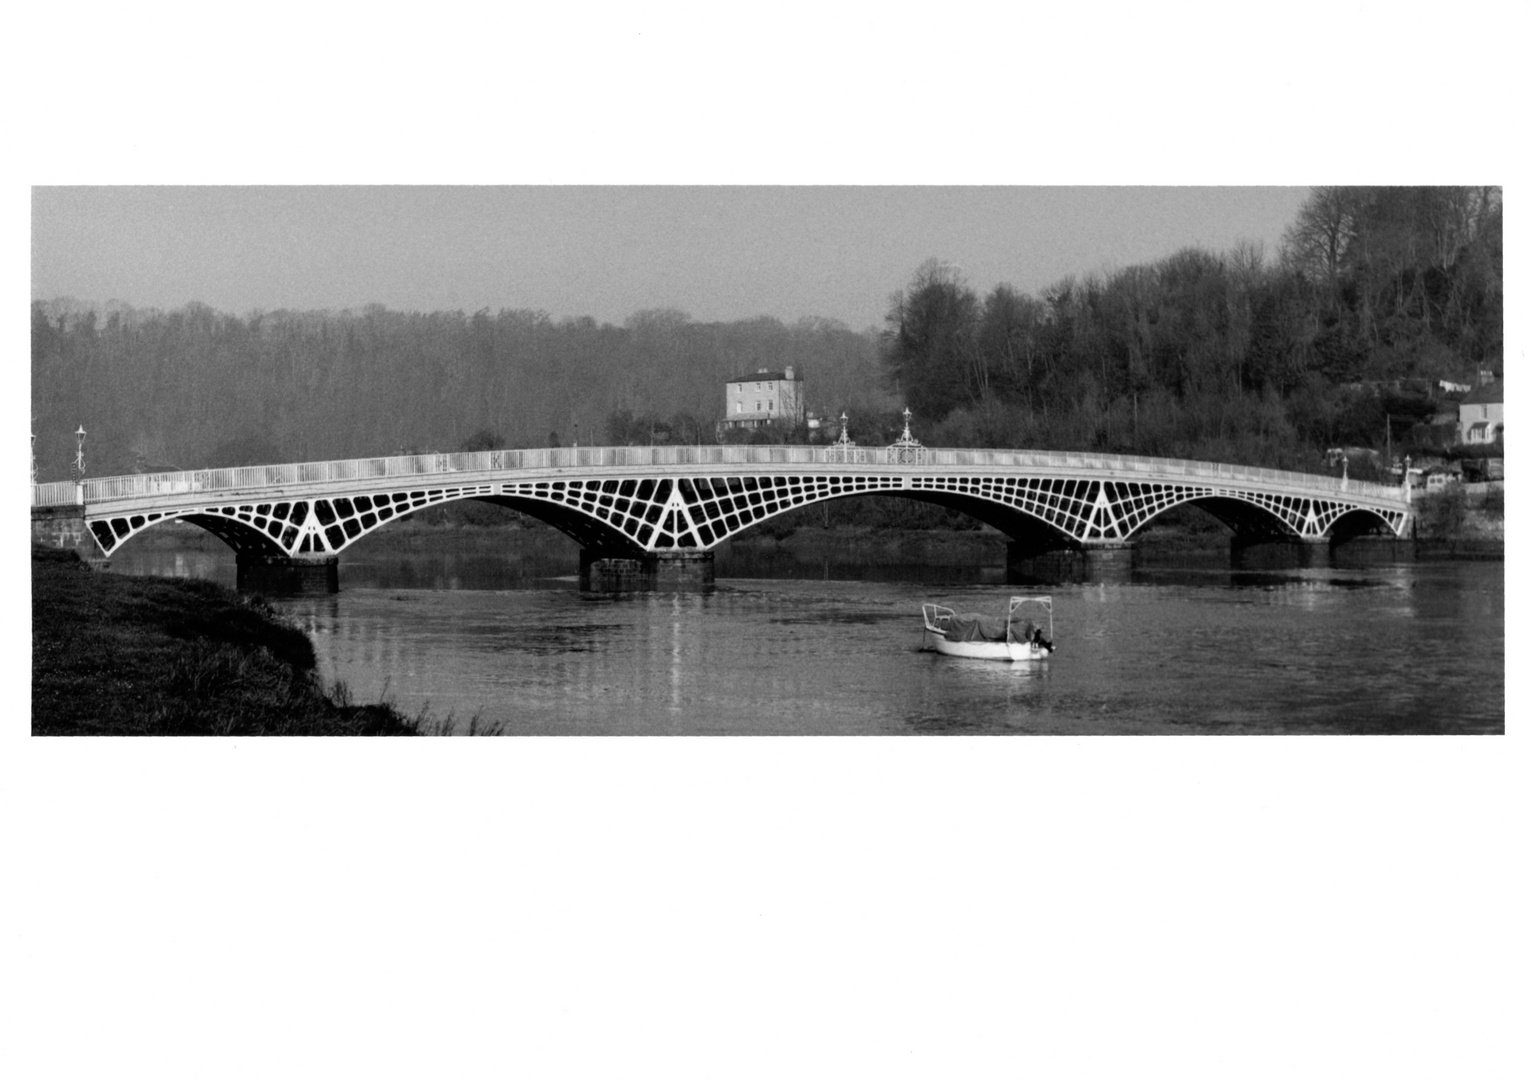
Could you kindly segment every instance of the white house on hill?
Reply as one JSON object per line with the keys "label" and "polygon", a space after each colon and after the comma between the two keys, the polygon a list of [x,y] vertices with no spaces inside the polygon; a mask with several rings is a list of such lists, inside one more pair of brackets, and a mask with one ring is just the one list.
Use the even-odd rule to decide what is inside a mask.
{"label": "white house on hill", "polygon": [[1469,445],[1486,444],[1501,441],[1503,436],[1503,383],[1491,382],[1471,390],[1460,402],[1458,408],[1458,441]]}
{"label": "white house on hill", "polygon": [[782,371],[760,370],[753,374],[738,377],[726,383],[725,402],[725,418],[719,423],[722,428],[757,427],[773,424],[801,425],[805,419],[805,401],[802,379],[795,374],[793,367],[788,366]]}

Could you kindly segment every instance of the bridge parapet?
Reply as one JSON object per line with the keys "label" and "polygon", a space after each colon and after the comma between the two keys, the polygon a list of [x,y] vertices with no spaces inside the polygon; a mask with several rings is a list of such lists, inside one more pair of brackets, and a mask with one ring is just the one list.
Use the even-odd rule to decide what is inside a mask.
{"label": "bridge parapet", "polygon": [[1099,473],[1146,479],[1219,481],[1393,502],[1407,501],[1399,488],[1362,481],[1254,467],[1187,460],[1058,451],[876,447],[744,445],[698,446],[542,448],[398,456],[92,478],[78,486],[72,482],[32,485],[32,505],[91,504],[158,496],[250,493],[309,484],[454,476],[461,474],[613,468],[685,468],[721,466],[784,467],[854,465],[895,469],[1038,469],[1059,472]]}
{"label": "bridge parapet", "polygon": [[32,484],[32,507],[71,506],[83,505],[84,500],[83,487],[73,481]]}

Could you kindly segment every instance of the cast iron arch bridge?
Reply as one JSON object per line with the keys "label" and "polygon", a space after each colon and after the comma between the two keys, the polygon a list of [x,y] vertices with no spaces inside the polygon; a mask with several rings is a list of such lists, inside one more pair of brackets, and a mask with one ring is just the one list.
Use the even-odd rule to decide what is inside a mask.
{"label": "cast iron arch bridge", "polygon": [[1244,539],[1340,540],[1366,532],[1403,536],[1411,512],[1407,489],[1339,478],[1214,463],[1090,453],[926,448],[906,438],[889,447],[763,445],[553,448],[403,456],[98,478],[33,486],[33,506],[80,505],[91,536],[106,557],[141,531],[171,520],[188,521],[211,531],[243,557],[331,560],[359,538],[423,507],[469,498],[503,505],[553,524],[589,551],[612,557],[649,558],[705,552],[775,515],[830,499],[867,495],[901,496],[958,509],[1034,547],[1093,548],[1126,545],[1160,513],[1188,502],[1210,511]]}

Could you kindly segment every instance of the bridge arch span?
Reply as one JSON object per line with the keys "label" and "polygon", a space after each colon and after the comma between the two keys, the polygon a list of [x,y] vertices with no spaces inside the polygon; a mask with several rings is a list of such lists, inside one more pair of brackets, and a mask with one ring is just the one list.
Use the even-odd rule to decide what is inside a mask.
{"label": "bridge arch span", "polygon": [[74,503],[106,556],[137,533],[167,520],[187,520],[217,535],[252,563],[262,559],[329,560],[363,536],[423,507],[467,498],[500,504],[549,522],[589,551],[645,557],[704,552],[780,514],[828,500],[866,495],[893,495],[955,508],[1031,545],[1087,547],[1126,543],[1163,512],[1184,503],[1201,504],[1245,537],[1345,538],[1369,530],[1402,535],[1411,514],[1409,491],[1334,478],[1209,463],[1068,452],[928,449],[905,439],[888,448],[759,446],[563,448],[421,455],[100,478],[69,485],[33,485],[34,507]]}
{"label": "bridge arch span", "polygon": [[90,529],[107,555],[140,531],[167,520],[185,520],[211,531],[236,551],[303,558],[335,555],[363,536],[425,507],[469,499],[501,505],[550,523],[585,548],[613,554],[658,554],[668,551],[706,551],[780,514],[829,500],[869,495],[898,496],[949,507],[992,525],[1016,539],[1075,547],[1127,542],[1164,511],[1188,503],[1202,506],[1243,536],[1318,539],[1403,527],[1404,512],[1371,510],[1348,501],[1199,482],[1008,474],[976,471],[964,474],[825,468],[787,472],[693,471],[656,475],[639,471],[580,476],[552,474],[513,480],[403,487],[375,485],[348,493],[191,503],[155,510],[86,512]]}
{"label": "bridge arch span", "polygon": [[390,521],[405,517],[425,507],[465,498],[487,498],[495,485],[461,485],[448,487],[362,493],[349,496],[248,499],[199,505],[186,505],[142,513],[87,511],[87,523],[103,553],[108,556],[137,534],[164,522],[182,521],[202,527],[241,554],[300,556],[333,556],[360,538]]}
{"label": "bridge arch span", "polygon": [[1288,537],[1320,540],[1342,518],[1359,530],[1396,527],[1400,523],[1342,502],[1199,484],[1038,477],[828,474],[686,476],[673,482],[607,479],[535,481],[518,485],[516,508],[546,519],[549,503],[587,517],[622,535],[618,543],[650,553],[668,550],[707,550],[781,514],[827,500],[868,495],[903,497],[953,508],[992,525],[1015,539],[1077,547],[1127,542],[1164,511],[1188,503],[1202,505],[1244,538]]}
{"label": "bridge arch span", "polygon": [[1355,523],[1357,532],[1379,527],[1398,532],[1406,516],[1401,512],[1381,513],[1344,501],[1276,492],[1252,486],[1157,480],[1085,479],[1078,480],[1042,477],[931,477],[916,478],[915,487],[961,495],[996,504],[1044,522],[1074,546],[1130,541],[1158,516],[1177,506],[1189,504],[1203,507],[1245,539],[1282,537],[1315,540],[1326,537],[1340,519]]}
{"label": "bridge arch span", "polygon": [[1289,539],[1317,540],[1325,538],[1338,540],[1368,532],[1393,531],[1394,523],[1375,511],[1322,500],[1306,499],[1279,499],[1253,492],[1223,492],[1215,495],[1189,494],[1174,501],[1166,500],[1136,523],[1129,534],[1135,537],[1165,512],[1179,506],[1190,505],[1206,511],[1232,530],[1236,538],[1243,540]]}
{"label": "bridge arch span", "polygon": [[280,555],[289,554],[280,544],[281,528],[275,536],[269,535],[247,515],[238,515],[230,509],[230,514],[197,510],[178,510],[88,518],[88,526],[102,552],[109,556],[126,543],[154,526],[171,522],[183,522],[196,525],[215,536],[236,552],[242,554]]}

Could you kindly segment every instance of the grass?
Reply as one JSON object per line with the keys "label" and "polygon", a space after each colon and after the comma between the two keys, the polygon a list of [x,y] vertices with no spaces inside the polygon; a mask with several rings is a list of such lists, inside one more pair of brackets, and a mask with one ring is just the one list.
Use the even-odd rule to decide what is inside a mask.
{"label": "grass", "polygon": [[243,596],[207,581],[119,576],[92,571],[72,553],[32,549],[32,734],[177,735],[420,735],[427,718],[407,718],[389,705],[353,705],[342,687],[327,694],[316,673],[315,653],[308,637],[258,597]]}

